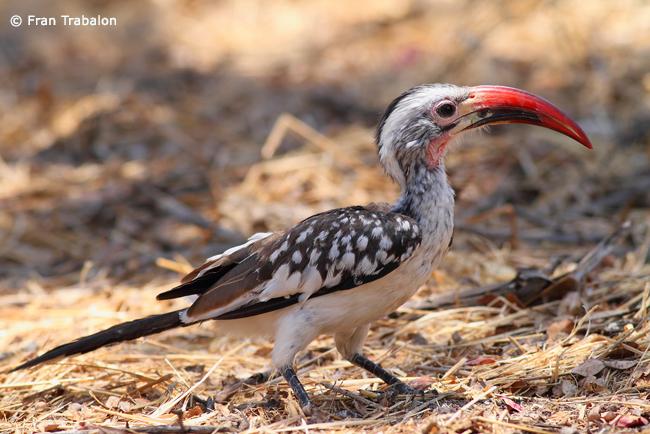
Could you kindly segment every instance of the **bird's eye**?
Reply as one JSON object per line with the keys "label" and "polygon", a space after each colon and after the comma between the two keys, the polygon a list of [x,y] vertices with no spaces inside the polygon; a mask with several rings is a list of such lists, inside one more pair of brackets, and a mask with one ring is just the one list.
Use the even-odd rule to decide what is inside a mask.
{"label": "bird's eye", "polygon": [[442,118],[447,118],[455,114],[456,110],[456,106],[451,102],[449,101],[445,101],[439,104],[438,104],[436,108],[435,107],[436,114]]}

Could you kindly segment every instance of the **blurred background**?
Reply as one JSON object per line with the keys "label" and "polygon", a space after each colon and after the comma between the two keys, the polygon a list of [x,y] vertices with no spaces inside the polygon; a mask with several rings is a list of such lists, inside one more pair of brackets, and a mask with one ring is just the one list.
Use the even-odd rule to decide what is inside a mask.
{"label": "blurred background", "polygon": [[[498,397],[507,394],[525,405],[529,424],[556,432],[579,421],[583,431],[609,423],[649,423],[646,400],[650,379],[646,323],[650,273],[650,2],[646,0],[389,1],[198,0],[86,1],[4,0],[0,2],[0,361],[6,369],[47,348],[126,320],[180,307],[186,300],[153,303],[156,294],[174,285],[180,274],[256,231],[282,229],[316,212],[340,206],[394,200],[399,192],[378,167],[373,130],[382,111],[400,92],[420,83],[497,84],[523,88],[555,102],[584,128],[595,146],[592,152],[554,132],[528,126],[495,127],[452,148],[447,166],[458,197],[453,249],[425,287],[400,312],[374,324],[365,351],[400,374],[454,395],[428,412],[414,403],[392,406],[375,422],[388,432],[433,431],[434,423],[450,423],[451,432],[488,432],[480,417],[521,414],[519,404]],[[9,374],[0,368],[0,432],[52,431],[80,423],[177,423],[171,408],[189,409],[168,401],[199,380],[213,362],[212,375],[194,392],[222,403],[215,412],[186,414],[192,425],[209,420],[237,431],[270,423],[304,424],[283,382],[243,387],[241,380],[267,368],[270,343],[229,342],[207,324],[133,342],[38,369]],[[324,336],[297,360],[307,386],[330,421],[380,417],[374,404],[365,409],[321,385],[333,380],[352,391],[363,387],[365,396],[383,387],[335,357],[332,339]],[[455,299],[459,291],[511,280],[524,267],[554,278],[552,298],[540,300],[533,284],[533,298]],[[628,218],[633,224],[615,247],[588,263],[579,259]],[[116,17],[115,27],[65,27],[59,15]],[[626,359],[584,380],[576,367],[591,357]],[[614,400],[592,415],[576,394]],[[28,15],[59,18],[56,27],[33,27],[24,21]],[[444,290],[454,294],[442,312],[433,300]],[[414,407],[422,422],[402,426]],[[578,284],[563,284],[566,271],[580,276]],[[18,14],[24,25],[12,28],[9,19]],[[473,402],[472,417],[456,417]],[[484,401],[489,386],[498,396]]]}
{"label": "blurred background", "polygon": [[[577,120],[593,140],[596,149],[589,153],[557,134],[531,127],[493,128],[489,136],[472,138],[452,151],[448,166],[458,197],[456,256],[493,248],[533,248],[549,241],[569,253],[600,239],[625,217],[647,222],[650,192],[650,3],[642,0],[608,1],[368,1],[348,2],[314,1],[82,1],[52,2],[9,0],[0,5],[0,291],[58,287],[101,275],[112,281],[140,282],[159,277],[166,279],[256,231],[283,228],[317,211],[349,204],[393,200],[398,192],[378,168],[372,133],[381,110],[400,92],[418,83],[497,84],[521,87],[550,99]],[[47,16],[76,15],[117,17],[116,27],[10,26],[7,19],[13,14]],[[502,277],[511,276],[518,265],[515,257]],[[480,272],[458,278],[481,280]]]}

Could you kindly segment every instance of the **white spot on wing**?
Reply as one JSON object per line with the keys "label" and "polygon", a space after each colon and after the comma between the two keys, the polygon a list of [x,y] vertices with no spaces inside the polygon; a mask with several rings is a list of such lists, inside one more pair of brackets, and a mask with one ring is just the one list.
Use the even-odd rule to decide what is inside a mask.
{"label": "white spot on wing", "polygon": [[279,255],[288,250],[288,240],[285,240],[280,247],[273,252],[270,256],[269,259],[271,263],[275,262],[278,259]]}
{"label": "white spot on wing", "polygon": [[359,263],[356,268],[355,273],[356,274],[366,275],[370,275],[374,272],[376,267],[374,263],[370,261],[368,257],[364,255],[364,257]]}
{"label": "white spot on wing", "polygon": [[323,284],[324,287],[331,287],[335,286],[341,282],[343,272],[342,271],[335,274],[333,267],[328,270],[328,271],[328,272]]}
{"label": "white spot on wing", "polygon": [[362,235],[357,239],[356,246],[357,244],[357,249],[361,250],[359,251],[364,251],[367,247],[368,243],[368,239],[366,236]]}
{"label": "white spot on wing", "polygon": [[323,284],[323,280],[321,276],[316,267],[308,267],[303,274],[303,277],[301,285],[301,291],[302,293],[299,298],[299,302],[303,302],[309,298],[313,293],[317,291],[321,288]]}
{"label": "white spot on wing", "polygon": [[296,288],[297,288],[300,283],[301,279],[301,273],[298,271],[296,271],[291,274],[287,280],[286,284],[287,288],[293,288],[292,294],[293,293],[294,293]]}
{"label": "white spot on wing", "polygon": [[301,251],[295,250],[292,256],[292,261],[295,263],[300,263],[302,260],[302,254],[299,252]]}
{"label": "white spot on wing", "polygon": [[320,249],[315,248],[311,251],[310,258],[310,264],[315,264],[321,256],[322,252]]}
{"label": "white spot on wing", "polygon": [[354,253],[348,252],[343,255],[338,265],[338,268],[350,269],[354,267],[355,261],[355,257]]}
{"label": "white spot on wing", "polygon": [[296,240],[296,243],[301,243],[305,241],[308,235],[309,235],[313,232],[313,228],[314,227],[310,226],[309,227],[301,232]]}
{"label": "white spot on wing", "polygon": [[296,293],[300,282],[301,274],[298,270],[289,275],[289,264],[283,264],[276,270],[271,279],[262,285],[259,295],[259,301],[263,302],[273,298],[282,297]]}
{"label": "white spot on wing", "polygon": [[387,236],[383,236],[379,244],[379,247],[384,250],[389,250],[392,246],[393,243],[392,243],[391,239]]}
{"label": "white spot on wing", "polygon": [[338,258],[340,254],[339,248],[338,247],[338,243],[335,242],[331,247],[328,255],[329,259],[334,260]]}

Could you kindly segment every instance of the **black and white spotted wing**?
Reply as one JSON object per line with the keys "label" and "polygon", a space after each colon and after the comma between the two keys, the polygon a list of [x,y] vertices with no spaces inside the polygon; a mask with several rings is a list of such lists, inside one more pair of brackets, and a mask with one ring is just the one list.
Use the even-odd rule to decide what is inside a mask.
{"label": "black and white spotted wing", "polygon": [[[253,252],[224,274],[216,273],[217,278],[190,308],[187,313],[189,321],[208,318],[221,319],[242,318],[267,312],[337,291],[350,289],[380,278],[394,270],[412,255],[421,242],[421,232],[416,222],[407,216],[389,211],[378,206],[339,208],[315,215],[301,222],[283,234],[273,234]],[[200,282],[203,289],[206,285],[205,279],[210,273],[204,273]],[[183,284],[186,288],[192,285],[192,280]]]}

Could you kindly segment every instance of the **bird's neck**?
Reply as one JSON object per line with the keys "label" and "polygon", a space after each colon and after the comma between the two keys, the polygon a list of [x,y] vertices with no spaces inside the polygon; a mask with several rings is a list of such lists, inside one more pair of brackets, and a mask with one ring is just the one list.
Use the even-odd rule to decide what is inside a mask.
{"label": "bird's neck", "polygon": [[409,216],[416,220],[421,227],[423,234],[432,233],[439,229],[441,225],[453,225],[454,192],[448,181],[443,163],[433,168],[429,168],[422,164],[415,163],[406,173],[405,180],[400,198],[393,207],[393,211]]}

